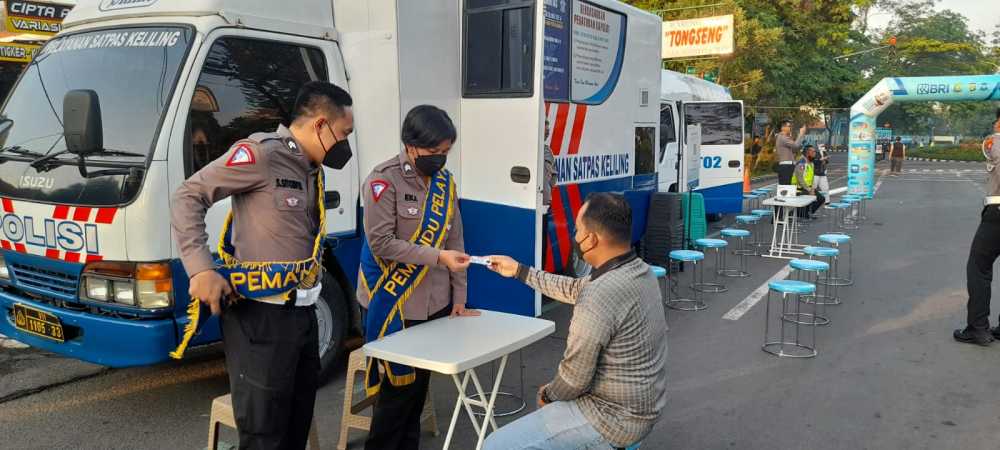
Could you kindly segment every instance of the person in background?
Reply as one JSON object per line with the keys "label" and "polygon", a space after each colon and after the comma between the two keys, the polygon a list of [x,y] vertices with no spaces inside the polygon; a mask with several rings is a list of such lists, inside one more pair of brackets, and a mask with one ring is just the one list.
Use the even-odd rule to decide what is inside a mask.
{"label": "person in background", "polygon": [[817,199],[808,206],[799,209],[800,217],[809,218],[825,203],[825,197],[817,191],[817,187],[815,175],[815,171],[816,149],[811,145],[807,145],[802,156],[796,165],[792,182],[798,187],[799,195],[814,195]]}
{"label": "person in background", "polygon": [[890,160],[891,176],[898,176],[901,172],[906,153],[906,146],[901,141],[901,137],[897,136],[891,145],[890,150]]}
{"label": "person in background", "polygon": [[793,140],[791,136],[792,128],[792,121],[789,119],[782,120],[780,132],[776,137],[776,142],[775,151],[778,163],[778,185],[788,185],[792,184],[792,176],[795,169],[795,156],[802,147],[802,143],[806,135],[807,127],[803,125],[799,131],[797,138]]}
{"label": "person in background", "polygon": [[550,123],[547,117],[545,123],[545,144],[543,149],[544,167],[543,200],[543,204],[547,210],[551,203],[552,191],[555,188],[557,179],[556,174],[555,159],[548,142],[550,134]]}
{"label": "person in background", "polygon": [[588,196],[576,217],[574,238],[578,252],[594,269],[589,277],[576,279],[547,273],[521,264],[507,256],[489,256],[491,269],[505,277],[514,277],[545,295],[562,302],[574,305],[564,355],[553,381],[541,387],[538,394],[539,409],[497,430],[485,440],[484,450],[546,449],[607,449],[628,447],[643,439],[659,419],[666,402],[667,329],[659,286],[649,266],[636,256],[631,246],[632,212],[625,198],[619,194],[596,193]]}
{"label": "person in background", "polygon": [[967,309],[967,328],[954,331],[953,336],[957,342],[987,346],[995,339],[1000,339],[1000,326],[991,329],[989,323],[991,295],[991,286],[993,279],[993,266],[1000,253],[1000,167],[1000,109],[998,109],[993,127],[993,134],[986,139],[982,146],[988,178],[988,194],[984,200],[984,206],[981,213],[981,220],[971,245],[966,268],[968,298]]}
{"label": "person in background", "polygon": [[818,153],[815,161],[814,162],[814,171],[816,182],[817,190],[824,198],[828,198],[830,189],[826,171],[828,167],[830,157],[825,144],[819,144]]}
{"label": "person in background", "polygon": [[751,161],[750,167],[756,168],[757,161],[759,155],[762,150],[761,139],[759,136],[754,136],[750,149]]}

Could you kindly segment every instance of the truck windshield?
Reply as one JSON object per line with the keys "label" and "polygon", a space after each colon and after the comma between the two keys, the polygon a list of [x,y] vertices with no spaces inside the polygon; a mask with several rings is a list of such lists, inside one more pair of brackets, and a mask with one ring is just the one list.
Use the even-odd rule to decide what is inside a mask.
{"label": "truck windshield", "polygon": [[[75,33],[54,38],[38,51],[10,94],[0,114],[11,127],[0,136],[0,195],[18,199],[54,203],[105,206],[130,202],[137,192],[165,110],[168,104],[192,39],[192,31],[181,27],[143,27]],[[102,161],[125,161],[134,163],[140,168],[129,175],[121,173],[85,178],[72,155],[63,155],[60,160],[73,161],[38,170],[29,163],[39,155],[49,155],[66,149],[63,139],[63,98],[68,91],[79,89],[94,90],[99,98],[103,128],[104,149],[113,150],[88,157],[87,162],[98,164]]]}

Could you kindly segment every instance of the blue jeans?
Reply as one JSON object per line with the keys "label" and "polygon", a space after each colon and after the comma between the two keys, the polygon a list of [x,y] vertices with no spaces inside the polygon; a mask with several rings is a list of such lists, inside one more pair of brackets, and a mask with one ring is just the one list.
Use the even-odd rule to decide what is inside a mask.
{"label": "blue jeans", "polygon": [[592,449],[608,450],[612,447],[587,420],[575,402],[554,402],[499,429],[486,438],[483,450],[559,450]]}

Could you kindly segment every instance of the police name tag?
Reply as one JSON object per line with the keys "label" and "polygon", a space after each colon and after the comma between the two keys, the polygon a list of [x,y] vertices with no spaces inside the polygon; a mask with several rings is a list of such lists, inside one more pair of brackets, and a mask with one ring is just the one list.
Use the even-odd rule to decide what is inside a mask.
{"label": "police name tag", "polygon": [[491,260],[487,257],[481,256],[471,256],[470,259],[470,263],[473,264],[488,266],[491,264]]}

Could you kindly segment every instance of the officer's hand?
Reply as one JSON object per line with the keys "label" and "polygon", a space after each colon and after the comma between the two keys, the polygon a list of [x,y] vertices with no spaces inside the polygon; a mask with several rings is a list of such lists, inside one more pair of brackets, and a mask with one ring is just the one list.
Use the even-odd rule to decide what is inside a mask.
{"label": "officer's hand", "polygon": [[480,311],[471,309],[466,309],[464,304],[454,304],[450,316],[451,317],[458,317],[479,316],[481,315]]}
{"label": "officer's hand", "polygon": [[489,269],[505,277],[513,277],[516,275],[519,263],[509,256],[493,255],[488,257],[490,261]]}
{"label": "officer's hand", "polygon": [[451,272],[459,272],[467,269],[470,264],[470,256],[462,252],[451,250],[441,250],[438,259],[438,264],[446,266]]}
{"label": "officer's hand", "polygon": [[548,386],[549,385],[544,385],[540,387],[538,391],[536,401],[537,399],[537,408],[541,408],[547,405],[545,401],[545,396],[544,394],[545,390]]}
{"label": "officer's hand", "polygon": [[804,125],[800,128],[799,133],[801,135],[802,135],[806,133],[808,129],[806,125]]}
{"label": "officer's hand", "polygon": [[212,315],[219,316],[222,310],[221,303],[223,298],[228,296],[232,293],[232,289],[230,285],[219,273],[214,270],[207,270],[197,274],[190,279],[189,295],[193,298],[198,298],[202,303],[206,304],[210,307]]}

